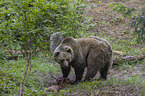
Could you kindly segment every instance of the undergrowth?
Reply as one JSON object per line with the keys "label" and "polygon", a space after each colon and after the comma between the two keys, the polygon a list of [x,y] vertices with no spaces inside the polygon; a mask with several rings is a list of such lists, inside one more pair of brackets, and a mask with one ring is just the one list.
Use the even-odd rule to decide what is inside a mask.
{"label": "undergrowth", "polygon": [[[80,95],[85,94],[92,95],[96,94],[96,93],[101,95],[108,94],[121,94],[119,93],[123,91],[122,90],[116,89],[113,88],[123,88],[121,87],[129,88],[137,85],[137,88],[141,88],[141,90],[144,90],[145,82],[143,76],[145,76],[145,73],[142,73],[145,68],[145,61],[128,62],[124,62],[124,63],[119,65],[117,70],[114,70],[117,72],[109,75],[109,79],[106,81],[101,81],[93,80],[90,82],[83,82],[76,85],[69,85],[63,89],[61,89],[59,93],[48,92],[44,93],[44,89],[50,86],[51,86],[55,79],[51,77],[51,73],[52,74],[56,76],[62,76],[59,65],[54,62],[53,62],[51,58],[47,58],[47,56],[37,56],[33,58],[31,66],[29,70],[28,71],[28,75],[25,82],[25,86],[22,94],[26,96],[31,95],[58,95]],[[4,96],[5,95],[9,94],[13,95],[17,95],[19,94],[19,90],[20,82],[22,76],[25,69],[25,60],[22,58],[20,58],[16,61],[12,60],[8,61],[4,61],[0,63],[0,90],[0,94]],[[127,43],[121,42],[118,39],[117,43],[113,44],[112,45],[113,49],[125,52],[125,54],[134,55],[141,55],[142,52],[138,53],[134,50],[138,50],[138,46],[137,48],[132,48],[132,46],[130,46],[124,45]],[[114,74],[118,74],[123,70],[127,70],[129,69],[135,72],[136,71],[138,67],[135,66],[141,65],[140,74],[132,75],[126,75],[126,78],[122,79],[118,79],[120,78],[114,76]],[[108,37],[104,36],[102,38],[106,39],[110,42],[113,42],[114,39],[109,39]],[[144,94],[144,91],[140,91],[139,95],[140,94]],[[98,90],[102,90],[103,91],[98,91]],[[124,74],[123,72],[122,75]]]}

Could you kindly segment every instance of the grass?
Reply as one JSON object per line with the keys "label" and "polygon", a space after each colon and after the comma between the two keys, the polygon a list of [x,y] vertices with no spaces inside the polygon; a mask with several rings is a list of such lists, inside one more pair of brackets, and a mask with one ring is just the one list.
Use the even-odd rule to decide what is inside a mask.
{"label": "grass", "polygon": [[[121,65],[119,66],[115,66],[112,68],[113,70],[109,76],[108,80],[104,81],[100,81],[94,80],[90,82],[83,82],[76,85],[69,85],[65,88],[61,89],[59,93],[48,92],[44,93],[44,89],[49,86],[51,86],[54,80],[51,76],[50,73],[54,75],[59,76],[61,75],[59,66],[58,65],[53,63],[54,62],[47,62],[46,58],[35,57],[32,62],[31,70],[30,72],[30,68],[28,72],[29,76],[26,79],[24,88],[23,95],[27,96],[30,95],[28,96],[34,95],[32,96],[38,95],[36,96],[44,95],[55,96],[60,95],[58,96],[69,95],[78,95],[80,96],[84,94],[85,95],[90,95],[94,96],[95,94],[102,95],[113,94],[111,95],[127,94],[131,94],[132,90],[135,92],[139,92],[137,93],[132,93],[138,95],[144,95],[145,87],[145,75],[144,71],[145,67],[145,60],[143,61],[132,62],[132,64],[125,62]],[[23,58],[19,58],[19,60],[15,61],[5,61],[0,63],[1,68],[0,73],[0,94],[3,96],[10,94],[8,95],[18,95],[19,93],[19,87],[21,78],[23,75],[25,68],[25,61]],[[130,90],[131,91],[126,91],[126,90]],[[135,86],[135,89],[131,89],[134,88]]]}
{"label": "grass", "polygon": [[[44,58],[42,58],[36,57],[38,58],[34,58],[31,65],[31,72],[29,68],[28,72],[29,76],[26,79],[26,83],[25,90],[23,94],[26,95],[35,94],[41,92],[42,94],[44,93],[43,91],[44,85],[45,87],[47,82],[51,77],[50,81],[54,80],[53,79],[50,75],[48,79],[46,75],[47,74],[49,73],[60,74],[59,68],[57,67],[60,67],[55,65],[57,64],[50,63],[45,61]],[[6,61],[2,63],[1,61],[0,66],[1,66],[0,75],[0,94],[4,95],[9,94],[15,95],[14,94],[18,95],[20,83],[20,81],[24,73],[25,69],[25,60],[22,58],[21,58],[17,61]]]}
{"label": "grass", "polygon": [[[76,94],[80,96],[87,93],[87,95],[92,96],[97,95],[95,94],[100,95],[110,95],[108,94],[116,95],[127,94],[125,95],[129,94],[136,95],[134,94],[139,95],[144,95],[145,87],[144,88],[145,84],[145,80],[141,78],[139,78],[136,76],[132,76],[130,77],[125,78],[127,79],[122,80],[112,77],[110,77],[110,79],[106,81],[96,81],[81,83],[77,85],[76,85],[60,90],[59,94],[66,95],[76,95]],[[140,93],[130,93],[129,91],[125,93],[125,91],[129,89],[129,90],[133,90],[128,88],[133,88],[131,87],[136,87],[135,90]],[[124,88],[126,89],[123,89]]]}

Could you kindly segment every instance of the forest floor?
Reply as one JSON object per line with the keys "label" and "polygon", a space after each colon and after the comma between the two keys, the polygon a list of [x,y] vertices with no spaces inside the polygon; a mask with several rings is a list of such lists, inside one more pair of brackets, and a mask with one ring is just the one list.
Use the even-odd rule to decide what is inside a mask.
{"label": "forest floor", "polygon": [[[119,55],[141,55],[145,53],[145,45],[143,44],[138,44],[135,40],[136,37],[133,34],[133,32],[134,28],[130,26],[130,24],[134,19],[134,18],[140,14],[140,11],[136,12],[135,15],[130,18],[127,18],[123,17],[123,14],[115,11],[113,11],[113,7],[109,7],[109,4],[114,3],[123,4],[123,6],[125,6],[129,8],[134,8],[136,9],[145,8],[145,1],[143,0],[99,0],[103,3],[99,3],[95,0],[91,0],[88,4],[88,6],[92,5],[93,6],[87,8],[87,16],[93,17],[92,18],[92,24],[96,24],[92,28],[88,29],[88,32],[99,34],[100,37],[103,37],[108,40],[111,44],[114,50],[122,52],[124,54],[116,54]],[[77,89],[77,91],[71,93],[66,95],[83,96],[141,96],[145,95],[145,70],[144,72],[145,66],[145,60],[141,61],[129,62],[123,62],[125,63],[118,65],[120,66],[113,66],[108,77],[109,77],[107,81],[102,81],[100,84],[100,81],[94,83],[82,84],[84,85],[79,84],[78,86],[82,86],[84,87],[88,85],[90,85],[86,88],[83,88]],[[98,77],[98,75],[96,75],[96,80]],[[74,87],[75,88],[73,89],[78,88],[80,87]]]}
{"label": "forest floor", "polygon": [[[136,42],[136,38],[133,34],[133,32],[134,28],[130,26],[130,24],[134,19],[134,18],[140,14],[140,11],[137,11],[131,18],[127,18],[123,17],[123,14],[115,11],[113,11],[113,7],[109,7],[109,4],[114,3],[123,4],[123,6],[125,6],[129,8],[134,8],[136,9],[145,8],[145,1],[143,0],[99,0],[103,3],[99,3],[95,0],[91,0],[88,4],[87,11],[87,16],[91,17],[92,19],[92,24],[95,24],[91,28],[87,30],[88,33],[92,33],[96,34],[101,37],[107,39],[111,44],[113,48],[113,50],[121,52],[121,54],[116,53],[114,54],[114,58],[121,55],[124,56],[143,55],[145,52],[145,45],[143,44],[139,44]],[[114,66],[112,68],[109,75],[108,76],[108,80],[106,81],[94,81],[86,83],[82,83],[77,85],[72,86],[68,86],[68,87],[61,90],[60,93],[64,95],[77,96],[141,96],[145,95],[145,70],[144,72],[145,66],[145,60],[142,61],[128,62],[121,63],[120,65]],[[97,76],[93,78],[96,79],[99,77],[99,73]],[[70,75],[72,79],[74,75]]]}
{"label": "forest floor", "polygon": [[[100,77],[98,73],[91,82],[86,82],[80,83],[76,85],[69,85],[62,89],[61,89],[59,93],[49,92],[44,93],[44,89],[52,85],[54,81],[54,79],[51,75],[58,76],[62,76],[59,66],[55,63],[50,60],[52,60],[49,56],[47,57],[46,55],[46,57],[42,59],[37,57],[33,59],[31,68],[31,72],[28,72],[29,77],[26,78],[25,86],[25,90],[22,94],[25,96],[29,95],[30,96],[36,96],[34,95],[43,96],[144,96],[145,94],[145,59],[141,61],[140,60],[136,61],[132,61],[124,62],[118,65],[114,65],[110,71],[109,76],[108,74],[108,79],[104,81],[100,81],[94,80]],[[134,19],[134,18],[140,14],[140,11],[136,11],[135,15],[131,18],[133,19],[122,17],[123,14],[117,12],[112,9],[114,7],[109,7],[108,3],[109,4],[113,3],[124,4],[124,6],[131,8],[139,9],[144,8],[145,10],[145,1],[143,0],[99,0],[103,3],[99,3],[95,0],[90,0],[90,1],[86,10],[87,11],[86,15],[92,18],[92,22],[93,26],[87,30],[88,33],[92,33],[103,38],[107,40],[111,43],[113,50],[120,52],[121,53],[114,53],[114,58],[117,56],[122,56],[143,55],[145,52],[145,44],[138,44],[136,41],[136,36],[133,35],[133,31],[134,29],[128,24],[131,23]],[[20,82],[22,75],[23,77],[23,72],[25,69],[25,60],[20,58],[18,61],[11,61],[4,63],[6,64],[0,63],[0,85],[1,83],[0,90],[0,95],[5,96],[9,96],[18,95]],[[74,79],[74,71],[71,71],[71,73],[69,77]]]}

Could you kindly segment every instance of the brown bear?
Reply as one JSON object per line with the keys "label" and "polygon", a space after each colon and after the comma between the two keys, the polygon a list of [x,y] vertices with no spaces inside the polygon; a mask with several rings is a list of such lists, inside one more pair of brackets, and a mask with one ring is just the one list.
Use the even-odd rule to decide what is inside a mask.
{"label": "brown bear", "polygon": [[69,74],[71,67],[73,67],[75,72],[76,78],[74,82],[73,83],[75,84],[81,81],[84,71],[84,70],[87,66],[87,72],[84,81],[88,81],[96,75],[97,71],[101,72],[100,73],[101,78],[105,79],[105,80],[107,79],[107,75],[109,70],[112,66],[113,60],[113,55],[111,45],[105,40],[96,36],[90,36],[90,37],[74,39],[73,37],[68,37],[64,38],[60,44],[55,50],[53,53],[53,56],[54,60],[60,64],[62,73],[63,74],[63,78],[67,78]]}

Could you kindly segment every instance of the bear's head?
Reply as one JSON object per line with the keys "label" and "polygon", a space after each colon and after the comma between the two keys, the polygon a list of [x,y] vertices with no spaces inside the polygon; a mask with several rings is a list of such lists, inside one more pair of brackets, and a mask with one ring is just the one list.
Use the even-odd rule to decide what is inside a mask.
{"label": "bear's head", "polygon": [[68,46],[58,46],[55,50],[53,54],[53,56],[54,60],[58,63],[64,68],[69,68],[69,63],[73,60],[74,56],[74,52],[72,48]]}

